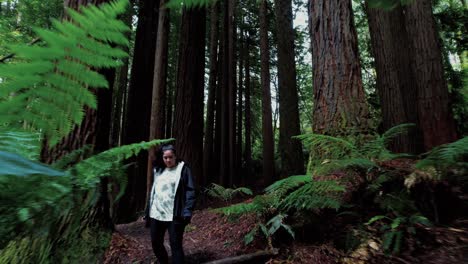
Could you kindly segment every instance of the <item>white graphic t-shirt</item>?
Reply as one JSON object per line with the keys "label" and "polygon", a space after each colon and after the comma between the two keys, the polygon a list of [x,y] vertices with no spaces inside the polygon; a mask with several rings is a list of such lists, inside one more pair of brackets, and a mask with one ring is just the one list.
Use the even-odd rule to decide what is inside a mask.
{"label": "white graphic t-shirt", "polygon": [[167,168],[159,175],[155,177],[152,192],[152,204],[150,212],[150,217],[160,221],[172,221],[173,217],[174,201],[178,183],[180,178],[181,171],[183,166],[183,162],[180,162],[178,165],[172,168]]}

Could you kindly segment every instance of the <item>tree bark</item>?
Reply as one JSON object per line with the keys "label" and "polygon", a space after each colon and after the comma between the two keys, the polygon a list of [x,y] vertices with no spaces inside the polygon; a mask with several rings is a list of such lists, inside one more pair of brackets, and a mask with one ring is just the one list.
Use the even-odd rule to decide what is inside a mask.
{"label": "tree bark", "polygon": [[[371,41],[377,75],[377,88],[381,104],[382,118],[382,129],[385,131],[397,125],[404,123],[413,123],[418,126],[417,104],[415,104],[417,97],[417,87],[415,79],[412,73],[410,62],[411,52],[409,40],[404,24],[404,16],[401,6],[397,6],[391,11],[367,7],[367,11],[370,31]],[[416,128],[393,139],[389,147],[393,152],[418,153],[422,151],[422,141],[419,128]]]}
{"label": "tree bark", "polygon": [[275,0],[275,8],[277,27],[278,49],[278,73],[279,93],[280,129],[279,150],[281,158],[281,176],[304,174],[304,162],[301,142],[291,138],[300,134],[297,88],[294,43],[294,36],[292,16],[292,5],[291,0]]}
{"label": "tree bark", "polygon": [[236,27],[235,20],[235,15],[234,13],[236,5],[236,0],[228,0],[228,28],[227,26],[228,33],[228,81],[228,128],[228,175],[229,179],[228,183],[230,187],[231,186],[236,183],[235,175],[237,176],[235,163],[236,164],[236,117],[236,64],[235,51],[236,47],[235,38]]}
{"label": "tree bark", "polygon": [[221,71],[220,104],[221,109],[220,114],[220,138],[221,142],[220,147],[220,162],[219,168],[220,184],[225,186],[230,184],[229,159],[229,146],[230,148],[229,139],[229,6],[228,1],[225,1],[223,8],[223,31],[222,44],[222,66]]}
{"label": "tree bark", "polygon": [[261,0],[259,12],[260,20],[260,45],[261,67],[262,104],[262,124],[263,146],[262,155],[263,153],[263,177],[265,185],[268,185],[272,183],[275,175],[274,168],[274,145],[272,123],[271,97],[270,84],[270,66],[269,59],[270,59],[268,38],[267,5],[267,0]]}
{"label": "tree bark", "polygon": [[211,6],[210,27],[210,53],[209,58],[210,62],[208,92],[206,125],[205,130],[205,140],[203,156],[203,169],[206,182],[202,182],[203,185],[214,182],[213,160],[215,154],[213,145],[214,141],[215,111],[215,104],[217,79],[218,75],[218,51],[219,29],[219,3],[217,2]]}
{"label": "tree bark", "polygon": [[324,0],[310,1],[309,27],[312,44],[313,81],[314,93],[314,106],[313,127],[314,133],[333,135],[348,135],[352,133],[364,133],[368,128],[369,112],[366,104],[364,91],[362,83],[360,62],[358,52],[357,37],[353,19],[350,0],[335,1]]}
{"label": "tree bark", "polygon": [[[245,60],[245,109],[245,148],[244,152],[245,168],[245,174],[248,179],[251,178],[252,170],[252,147],[251,132],[252,128],[251,123],[251,90],[250,57],[248,52]],[[250,37],[248,33],[247,37],[245,49],[247,53],[250,48]]]}
{"label": "tree bark", "polygon": [[245,42],[244,32],[243,29],[240,29],[240,35],[238,39],[239,49],[239,64],[238,70],[239,68],[238,81],[238,92],[237,96],[238,100],[237,105],[237,120],[236,125],[237,123],[236,138],[237,136],[236,143],[236,162],[235,166],[237,169],[237,174],[239,178],[237,180],[237,184],[245,185],[245,176],[242,172],[242,156],[243,130],[242,132],[243,127],[242,122],[243,124],[243,88],[244,70],[243,68],[244,62],[247,56],[246,54],[244,41]]}
{"label": "tree bark", "polygon": [[[168,52],[168,39],[170,27],[169,22],[169,9],[165,8],[166,0],[160,0],[158,28],[156,45],[155,60],[153,85],[150,123],[149,140],[158,139],[163,139],[165,135],[165,124],[166,94],[167,74]],[[147,169],[147,183],[146,202],[153,182],[152,175],[152,163],[155,158],[155,149],[153,148],[149,150]]]}
{"label": "tree bark", "polygon": [[[130,81],[128,92],[127,109],[125,116],[122,144],[130,144],[149,140],[149,132],[151,109],[151,99],[153,87],[154,62],[154,56],[148,56],[148,54],[155,54],[155,50],[157,34],[159,1],[149,0],[139,0],[139,7],[138,22],[135,40],[134,55],[132,65]],[[135,158],[130,159],[129,162],[136,164],[127,169],[128,183],[125,193],[118,203],[117,218],[117,222],[126,222],[134,220],[136,216],[136,212],[143,210],[146,202],[147,169],[148,153],[141,153]]]}
{"label": "tree bark", "polygon": [[203,111],[204,81],[205,37],[205,27],[206,13],[204,8],[183,9],[180,40],[177,85],[175,101],[174,134],[176,140],[177,156],[183,159],[190,164],[194,176],[197,183],[200,183],[202,175],[203,157]]}
{"label": "tree bark", "polygon": [[425,150],[430,150],[434,147],[442,144],[451,142],[457,139],[456,126],[451,111],[447,84],[444,75],[442,59],[442,55],[434,19],[432,13],[432,1],[428,0],[419,0],[411,3],[403,8],[405,16],[405,26],[412,49],[411,64],[415,78],[418,91],[417,98],[419,125],[422,131],[424,146]]}

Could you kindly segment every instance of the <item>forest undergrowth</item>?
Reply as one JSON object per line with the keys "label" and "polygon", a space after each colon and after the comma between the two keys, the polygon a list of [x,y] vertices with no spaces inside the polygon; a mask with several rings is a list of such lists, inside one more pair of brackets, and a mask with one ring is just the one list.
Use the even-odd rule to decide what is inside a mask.
{"label": "forest undergrowth", "polygon": [[[403,126],[393,131],[359,146],[348,139],[310,135],[303,137],[304,142],[324,153],[333,148],[338,157],[327,159],[319,164],[311,159],[309,163],[309,174],[289,177],[276,182],[254,196],[247,188],[230,189],[214,184],[202,195],[203,205],[194,215],[192,223],[187,227],[184,244],[189,263],[201,263],[261,251],[273,253],[262,259],[257,259],[250,263],[462,263],[468,261],[467,173],[466,154],[467,138],[439,147],[421,157],[393,154],[378,144],[388,143],[390,136],[401,132]],[[139,221],[130,224],[118,226],[106,255],[104,263],[151,263],[154,259],[151,249],[148,230],[144,228],[143,222]]]}

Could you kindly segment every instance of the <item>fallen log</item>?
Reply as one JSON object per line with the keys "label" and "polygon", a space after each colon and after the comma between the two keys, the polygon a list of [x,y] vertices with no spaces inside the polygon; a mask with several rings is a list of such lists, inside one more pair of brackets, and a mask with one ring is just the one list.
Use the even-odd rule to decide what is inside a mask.
{"label": "fallen log", "polygon": [[254,261],[258,261],[262,259],[266,259],[270,257],[274,256],[278,254],[278,249],[275,249],[271,250],[266,250],[254,252],[255,253],[246,254],[238,256],[230,257],[218,260],[207,262],[204,264],[219,264],[244,263],[248,262],[257,263],[259,262],[252,262]]}

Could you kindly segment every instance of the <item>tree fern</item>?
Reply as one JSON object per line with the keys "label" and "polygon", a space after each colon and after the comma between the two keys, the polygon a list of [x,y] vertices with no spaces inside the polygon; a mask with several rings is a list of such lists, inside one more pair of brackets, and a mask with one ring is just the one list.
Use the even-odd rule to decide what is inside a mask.
{"label": "tree fern", "polygon": [[96,100],[90,88],[107,88],[108,84],[105,78],[95,70],[104,67],[109,68],[121,65],[120,60],[128,55],[116,45],[129,45],[124,33],[130,29],[116,17],[126,11],[128,0],[120,0],[115,2],[103,4],[98,8],[94,6],[82,7],[79,12],[70,9],[66,10],[70,17],[70,21],[61,22],[54,20],[52,29],[48,30],[37,28],[33,29],[43,42],[41,46],[16,45],[10,48],[16,53],[18,61],[8,64],[0,65],[0,117],[0,123],[7,124],[9,128],[16,127],[28,127],[34,130],[43,132],[52,145],[71,131],[73,125],[80,124],[83,117],[83,106],[96,108]]}

